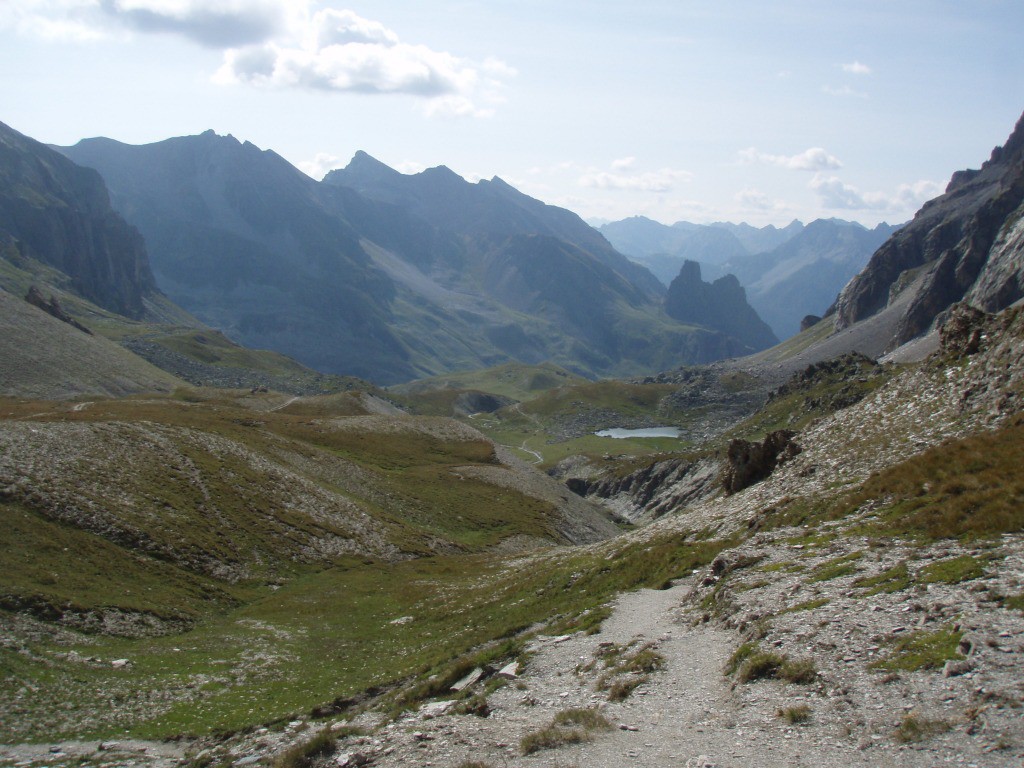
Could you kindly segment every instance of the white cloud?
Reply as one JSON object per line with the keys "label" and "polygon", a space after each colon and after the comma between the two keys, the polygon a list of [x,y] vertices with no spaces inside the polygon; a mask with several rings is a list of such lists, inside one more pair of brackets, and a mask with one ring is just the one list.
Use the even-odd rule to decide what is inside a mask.
{"label": "white cloud", "polygon": [[676,182],[692,180],[692,174],[686,171],[665,168],[657,171],[635,174],[621,174],[605,172],[594,172],[586,174],[579,179],[578,183],[582,186],[592,188],[608,190],[627,190],[647,192],[667,192],[673,189]]}
{"label": "white cloud", "polygon": [[432,117],[452,118],[473,117],[483,118],[492,117],[495,113],[494,108],[479,108],[470,98],[460,95],[448,95],[431,99],[426,105],[424,111],[427,116]]}
{"label": "white cloud", "polygon": [[842,164],[840,160],[821,147],[812,147],[801,153],[789,156],[783,155],[774,155],[761,152],[753,147],[738,152],[740,162],[746,164],[760,164],[776,166],[790,170],[807,171],[818,171],[842,168]]}
{"label": "white cloud", "polygon": [[288,38],[226,51],[223,65],[214,78],[221,84],[244,83],[259,87],[308,89],[369,94],[407,94],[430,99],[424,110],[430,116],[453,117],[488,117],[494,113],[493,104],[500,102],[503,80],[515,75],[512,68],[494,58],[479,65],[446,52],[436,51],[424,45],[402,43],[397,34],[380,23],[363,18],[350,11],[326,9],[314,13],[302,33]]}
{"label": "white cloud", "polygon": [[905,215],[915,212],[925,202],[942,193],[943,189],[942,185],[936,182],[925,180],[899,185],[893,194],[879,191],[862,193],[857,187],[846,183],[834,176],[827,177],[817,174],[808,185],[818,196],[825,209],[884,211],[901,215]]}
{"label": "white cloud", "polygon": [[98,23],[95,3],[88,0],[7,0],[0,15],[0,28],[7,27],[15,29],[19,34],[51,41],[82,42],[100,39],[108,36],[108,32]]}
{"label": "white cloud", "polygon": [[944,193],[946,187],[941,183],[928,180],[921,180],[912,183],[899,185],[896,192],[895,199],[906,207],[913,207],[915,210],[928,201]]}
{"label": "white cloud", "polygon": [[744,211],[775,212],[783,212],[791,210],[792,207],[781,201],[771,198],[763,192],[754,188],[746,188],[739,191],[733,198],[738,202]]}
{"label": "white cloud", "polygon": [[12,25],[22,34],[49,39],[77,41],[106,38],[124,31],[176,34],[208,47],[221,48],[265,41],[280,34],[305,12],[308,0],[5,0],[0,25]]}
{"label": "white cloud", "polygon": [[872,73],[872,69],[868,66],[856,60],[852,62],[842,64],[842,70],[847,73],[859,75],[868,75]]}
{"label": "white cloud", "polygon": [[856,187],[847,184],[835,176],[825,177],[816,175],[809,185],[812,190],[818,195],[824,207],[832,209],[850,209],[855,210],[872,208]]}
{"label": "white cloud", "polygon": [[288,24],[290,11],[305,3],[284,3],[279,0],[99,0],[100,8],[112,18],[140,32],[167,33],[177,34],[209,47],[220,48],[263,42],[283,32]]}
{"label": "white cloud", "polygon": [[217,83],[369,94],[405,94],[424,98],[427,115],[450,117],[486,117],[494,114],[494,105],[502,102],[503,85],[517,73],[507,64],[492,57],[478,63],[423,45],[402,42],[397,33],[379,21],[365,18],[350,10],[328,7],[312,0],[0,0],[6,3],[0,25],[13,26],[23,34],[68,40],[79,40],[107,36],[117,31],[172,34],[223,51],[223,63],[212,79]]}
{"label": "white cloud", "polygon": [[624,171],[634,166],[637,158],[630,156],[614,160],[611,164],[611,168],[616,171]]}
{"label": "white cloud", "polygon": [[428,166],[422,163],[415,161],[404,161],[395,165],[393,168],[403,174],[417,174],[427,169]]}
{"label": "white cloud", "polygon": [[849,86],[847,85],[837,88],[827,85],[822,86],[822,91],[829,95],[840,97],[845,97],[868,98],[868,94],[864,92],[854,90]]}
{"label": "white cloud", "polygon": [[319,153],[311,160],[298,162],[297,167],[309,176],[320,181],[329,171],[343,167],[347,164],[346,160],[335,155],[327,153]]}
{"label": "white cloud", "polygon": [[312,30],[317,36],[313,47],[323,48],[333,45],[345,45],[355,43],[363,43],[388,46],[399,44],[398,35],[379,22],[365,19],[360,17],[350,10],[339,10],[327,8],[314,15]]}

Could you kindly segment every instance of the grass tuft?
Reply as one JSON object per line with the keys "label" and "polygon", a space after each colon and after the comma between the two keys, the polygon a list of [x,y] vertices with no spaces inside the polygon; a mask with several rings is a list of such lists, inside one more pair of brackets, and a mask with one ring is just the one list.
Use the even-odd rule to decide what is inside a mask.
{"label": "grass tuft", "polygon": [[317,732],[313,738],[292,747],[275,757],[272,768],[309,768],[314,765],[317,759],[331,755],[336,750],[336,740],[334,735],[329,728]]}
{"label": "grass tuft", "polygon": [[634,690],[649,680],[649,677],[645,675],[634,676],[618,678],[608,686],[608,701],[613,702],[621,702],[628,698]]}
{"label": "grass tuft", "polygon": [[810,684],[817,679],[817,671],[812,659],[792,659],[787,656],[761,650],[754,641],[742,644],[732,655],[725,668],[725,675],[735,675],[738,682],[747,683],[765,679],[778,679],[797,684]]}
{"label": "grass tuft", "polygon": [[578,726],[588,730],[607,730],[612,727],[610,722],[595,708],[572,708],[558,712],[554,718],[552,724],[558,726]]}
{"label": "grass tuft", "polygon": [[596,709],[572,708],[558,712],[548,726],[525,735],[520,742],[520,750],[525,756],[546,749],[554,749],[565,745],[581,743],[593,740],[595,731],[611,729],[611,723]]}
{"label": "grass tuft", "polygon": [[932,563],[922,568],[917,574],[918,581],[925,584],[936,583],[956,584],[983,577],[986,573],[983,564],[984,558],[978,558],[968,555],[953,558]]}
{"label": "grass tuft", "polygon": [[909,743],[918,742],[935,735],[947,732],[953,727],[947,721],[936,719],[929,719],[923,718],[914,713],[910,713],[905,716],[893,735],[895,740],[901,743]]}
{"label": "grass tuft", "polygon": [[777,715],[791,725],[803,724],[809,722],[811,718],[811,710],[809,706],[804,704],[778,709]]}
{"label": "grass tuft", "polygon": [[776,677],[785,663],[785,658],[777,654],[758,650],[749,656],[737,670],[737,680],[742,683],[748,683],[763,679],[770,679]]}
{"label": "grass tuft", "polygon": [[553,749],[566,745],[582,743],[593,740],[593,736],[587,731],[577,728],[563,728],[553,725],[549,725],[537,731],[532,732],[522,737],[520,741],[520,749],[523,755],[529,755],[542,750]]}
{"label": "grass tuft", "polygon": [[808,576],[808,582],[822,582],[853,574],[858,570],[855,562],[863,558],[863,552],[857,551],[822,563],[813,569]]}
{"label": "grass tuft", "polygon": [[871,596],[883,593],[892,593],[906,589],[912,584],[906,561],[901,561],[897,565],[871,577],[862,577],[855,580],[853,586],[866,589],[865,596]]}

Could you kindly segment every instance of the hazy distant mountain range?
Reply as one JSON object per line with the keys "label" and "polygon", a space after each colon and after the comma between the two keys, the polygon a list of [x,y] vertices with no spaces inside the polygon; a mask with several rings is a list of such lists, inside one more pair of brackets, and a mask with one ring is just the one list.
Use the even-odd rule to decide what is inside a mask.
{"label": "hazy distant mountain range", "polygon": [[[845,328],[882,311],[890,347],[925,331],[952,301],[965,297],[991,310],[1021,296],[1020,240],[1018,208],[1024,187],[1019,128],[980,170],[955,174],[946,195],[927,205],[903,231],[883,224],[872,230],[838,219],[758,229],[747,225],[663,225],[637,218],[603,226],[613,243],[570,212],[527,197],[498,178],[471,184],[444,167],[404,176],[361,152],[343,169],[316,183],[272,152],[212,132],[135,147],[98,137],[58,152],[0,125],[0,277],[23,292],[26,274],[49,269],[48,283],[125,318],[196,324],[166,298],[246,346],[280,351],[320,371],[354,374],[383,384],[514,361],[555,363],[586,376],[634,375],[745,354],[796,332],[801,318],[835,305],[837,326]],[[659,255],[670,290],[613,246],[656,267],[654,249],[675,249]],[[877,249],[866,269],[849,280]]]}
{"label": "hazy distant mountain range", "polygon": [[641,216],[603,225],[599,230],[618,250],[647,267],[666,285],[670,284],[686,261],[699,262],[708,280],[733,273],[745,288],[749,302],[780,339],[798,333],[803,316],[824,314],[844,285],[865,266],[873,253],[898,227],[882,223],[873,229],[837,219],[817,220],[807,225],[795,220],[782,229],[771,226],[756,228],[746,224],[716,223],[703,226],[681,221],[669,227]]}
{"label": "hazy distant mountain range", "polygon": [[346,168],[317,183],[272,152],[211,132],[133,147],[100,137],[61,149],[71,160],[99,171],[110,189],[113,204],[145,237],[157,285],[182,307],[247,346],[275,349],[321,371],[356,375],[384,384],[452,371],[485,367],[511,360],[533,363],[550,360],[586,375],[625,375],[743,354],[754,349],[714,326],[678,322],[663,312],[664,287],[645,269],[626,258],[574,214],[527,197],[499,179],[471,184],[444,167],[404,176],[360,151]]}

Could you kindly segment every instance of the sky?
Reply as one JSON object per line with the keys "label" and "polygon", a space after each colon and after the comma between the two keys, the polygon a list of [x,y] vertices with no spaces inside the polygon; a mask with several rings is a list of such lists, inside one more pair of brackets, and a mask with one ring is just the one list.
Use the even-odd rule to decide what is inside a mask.
{"label": "sky", "polygon": [[1024,2],[1018,0],[632,0],[403,1],[316,0],[0,0],[0,121],[40,141],[65,146],[98,135],[137,145],[212,130],[273,150],[316,179],[362,150],[404,173],[444,164],[470,181],[498,176],[522,191],[596,222],[640,215],[664,222],[745,221],[758,226],[833,217],[873,224],[908,221],[923,202],[941,193],[954,170],[979,166],[1009,134],[1024,109]]}

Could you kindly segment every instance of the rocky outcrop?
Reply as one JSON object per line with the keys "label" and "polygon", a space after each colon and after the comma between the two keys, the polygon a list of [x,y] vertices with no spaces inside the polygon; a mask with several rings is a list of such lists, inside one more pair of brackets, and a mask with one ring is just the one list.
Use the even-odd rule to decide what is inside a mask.
{"label": "rocky outcrop", "polygon": [[914,294],[898,308],[899,318],[888,344],[889,350],[931,329],[942,312],[962,298],[985,311],[999,311],[1024,296],[1024,172],[1024,116],[1004,146],[996,148],[981,169],[955,172],[944,194],[924,205],[910,224],[895,234],[876,252],[865,269],[845,287],[834,306],[836,325],[840,330],[893,306],[896,298],[905,290]]}
{"label": "rocky outcrop", "polygon": [[711,456],[694,459],[669,459],[654,463],[618,477],[569,477],[565,481],[568,488],[579,495],[601,503],[618,517],[633,523],[649,521],[706,498],[718,491],[717,479],[721,470],[720,462]]}
{"label": "rocky outcrop", "polygon": [[768,402],[794,394],[805,394],[802,409],[806,411],[817,410],[832,412],[848,407],[861,400],[870,390],[865,386],[871,379],[882,376],[884,372],[877,362],[857,352],[851,352],[832,359],[811,364],[768,395]]}
{"label": "rocky outcrop", "polygon": [[802,332],[821,322],[822,318],[819,316],[811,314],[813,315],[807,315],[803,317],[800,323],[800,331]]}
{"label": "rocky outcrop", "polygon": [[748,303],[745,291],[735,276],[727,275],[709,284],[702,280],[700,263],[687,260],[671,284],[665,300],[665,313],[681,322],[705,327],[719,331],[738,340],[751,351],[757,351],[777,344],[779,340]]}
{"label": "rocky outcrop", "polygon": [[727,452],[727,462],[722,474],[722,486],[727,494],[735,493],[770,476],[776,467],[800,453],[802,448],[792,440],[796,433],[789,430],[779,430],[771,433],[760,443],[737,439],[731,440]]}
{"label": "rocky outcrop", "polygon": [[141,318],[144,313],[144,298],[157,293],[142,236],[111,208],[107,190],[98,172],[78,166],[60,154],[0,123],[0,234],[5,233],[16,242],[19,254],[59,270],[69,277],[74,292],[104,308],[132,318]]}
{"label": "rocky outcrop", "polygon": [[943,353],[957,357],[974,354],[980,349],[983,333],[987,326],[988,314],[965,303],[958,303],[952,308],[946,321],[939,329],[940,349]]}
{"label": "rocky outcrop", "polygon": [[62,321],[87,334],[92,336],[92,332],[69,315],[63,308],[56,297],[52,295],[48,302],[43,296],[37,287],[32,285],[24,299],[29,303],[46,312],[57,319]]}

